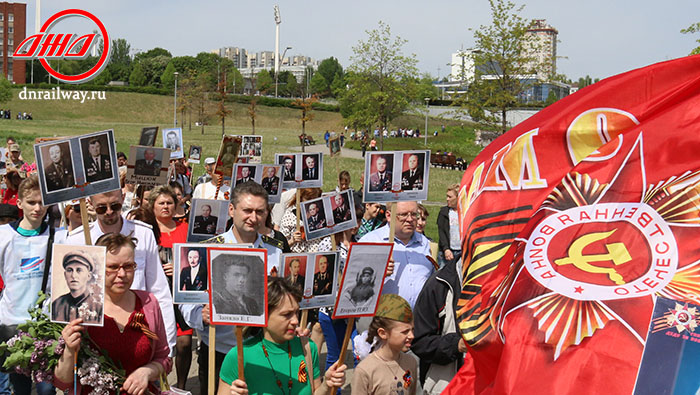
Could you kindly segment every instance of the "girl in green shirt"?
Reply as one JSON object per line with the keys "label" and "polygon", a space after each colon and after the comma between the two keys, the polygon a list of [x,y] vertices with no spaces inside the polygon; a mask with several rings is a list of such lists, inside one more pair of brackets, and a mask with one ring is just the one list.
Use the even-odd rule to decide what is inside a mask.
{"label": "girl in green shirt", "polygon": [[[299,304],[302,296],[298,290],[284,278],[270,277],[268,284],[268,325],[263,328],[247,327],[248,338],[243,342],[244,365],[246,381],[238,379],[237,346],[228,353],[223,363],[220,374],[218,395],[239,394],[259,394],[306,395],[331,394],[332,387],[341,387],[345,381],[345,365],[338,366],[338,361],[326,371],[324,383],[321,382],[317,346],[310,340],[311,368],[306,366],[301,339],[297,335],[299,322],[298,318]],[[308,376],[312,371],[313,379]],[[315,392],[311,387],[312,379]]]}

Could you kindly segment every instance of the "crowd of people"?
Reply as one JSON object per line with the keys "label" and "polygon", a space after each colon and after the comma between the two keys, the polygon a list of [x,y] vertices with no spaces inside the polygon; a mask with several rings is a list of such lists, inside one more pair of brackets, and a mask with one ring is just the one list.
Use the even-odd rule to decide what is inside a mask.
{"label": "crowd of people", "polygon": [[[33,117],[31,112],[27,113],[28,112],[24,112],[18,111],[16,115],[16,119],[19,120],[33,120]],[[0,109],[0,119],[12,119],[12,111],[8,109]]]}
{"label": "crowd of people", "polygon": [[[233,189],[220,188],[212,157],[204,159],[205,173],[197,176],[183,159],[171,161],[172,177],[168,184],[148,189],[126,182],[126,154],[117,154],[122,189],[90,196],[87,200],[89,224],[83,224],[78,202],[74,201],[48,207],[43,206],[38,178],[32,171],[19,171],[14,164],[22,160],[14,140],[8,139],[8,170],[5,177],[0,208],[0,276],[5,282],[0,301],[0,324],[12,327],[30,318],[26,310],[33,305],[42,286],[42,275],[28,276],[21,274],[21,260],[37,256],[44,259],[52,244],[84,245],[84,232],[89,232],[94,243],[107,248],[103,327],[85,327],[82,317],[71,321],[62,332],[66,347],[52,382],[35,386],[40,395],[73,388],[73,360],[85,333],[126,369],[125,393],[136,394],[159,391],[154,383],[175,366],[177,388],[186,388],[193,353],[196,349],[200,393],[238,394],[251,393],[328,394],[345,383],[347,366],[339,360],[345,331],[352,331],[355,371],[351,385],[353,394],[416,393],[418,387],[431,394],[439,393],[462,363],[466,347],[457,330],[455,313],[461,279],[461,248],[456,207],[458,183],[447,190],[447,204],[438,214],[439,242],[433,242],[424,233],[429,211],[418,202],[404,201],[392,206],[362,201],[360,191],[354,192],[357,227],[331,236],[307,241],[296,226],[297,190],[283,191],[281,202],[271,206],[265,188],[252,181],[237,184]],[[309,327],[300,328],[299,305],[302,290],[290,278],[268,277],[268,326],[246,331],[243,344],[237,344],[234,326],[216,325],[215,366],[209,366],[209,304],[174,304],[171,293],[174,267],[172,245],[186,242],[190,207],[193,198],[229,200],[227,230],[210,241],[230,244],[247,243],[266,250],[268,262],[279,262],[282,253],[339,251],[338,269],[341,274],[352,242],[389,242],[389,223],[393,217],[396,224],[393,254],[375,317],[359,320],[349,329],[347,320],[334,320],[331,306],[309,312]],[[30,394],[32,380],[15,372],[0,375],[0,393]],[[303,188],[298,193],[301,202],[322,196],[322,188]],[[243,347],[245,358],[245,381],[238,378],[237,347]],[[342,170],[335,191],[349,190],[352,174]],[[208,388],[208,374],[212,368],[217,376],[214,389]],[[325,341],[328,350],[325,361],[319,361],[319,351]],[[37,273],[43,273],[49,266],[43,261]]]}

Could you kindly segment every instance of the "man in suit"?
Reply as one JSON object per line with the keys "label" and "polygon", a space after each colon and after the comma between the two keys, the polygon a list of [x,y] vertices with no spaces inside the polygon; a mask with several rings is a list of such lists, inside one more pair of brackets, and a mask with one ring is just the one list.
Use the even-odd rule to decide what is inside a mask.
{"label": "man in suit", "polygon": [[419,190],[423,188],[423,172],[422,168],[419,168],[419,159],[417,154],[410,154],[408,161],[408,170],[402,172],[402,190],[406,191],[409,190]]}
{"label": "man in suit", "polygon": [[167,135],[167,143],[166,148],[168,148],[173,152],[180,151],[180,147],[178,139],[178,133],[174,131],[170,131]]}
{"label": "man in suit", "polygon": [[369,191],[391,191],[392,172],[387,170],[387,159],[384,155],[379,155],[375,162],[376,172],[371,174],[370,178],[370,182]]}
{"label": "man in suit", "polygon": [[314,274],[313,295],[322,295],[331,294],[332,291],[333,269],[331,264],[329,269],[328,258],[324,255],[320,255],[318,258],[318,272]]}
{"label": "man in suit", "polygon": [[63,160],[61,145],[54,145],[49,148],[49,156],[51,160],[51,164],[45,168],[45,174],[47,189],[49,192],[66,188],[70,186],[74,185],[73,169],[70,160]]}
{"label": "man in suit", "polygon": [[285,157],[283,163],[284,166],[283,171],[283,181],[294,181],[295,179],[294,158],[292,157]]}
{"label": "man in suit", "polygon": [[334,197],[336,207],[333,211],[333,215],[334,223],[337,224],[350,220],[352,216],[348,207],[342,194],[339,194]]}
{"label": "man in suit", "polygon": [[219,217],[210,215],[212,210],[210,205],[206,204],[201,207],[202,215],[195,216],[195,222],[193,228],[193,233],[198,234],[209,234],[214,235],[216,232],[216,228]]}
{"label": "man in suit", "polygon": [[189,249],[187,257],[189,266],[182,269],[180,276],[180,289],[184,291],[198,291],[207,289],[207,278],[206,265],[200,265],[200,252],[196,249]]}
{"label": "man in suit", "polygon": [[305,281],[305,277],[299,273],[300,271],[301,263],[299,259],[293,259],[290,263],[290,273],[288,278],[291,283],[295,285],[303,291]]}
{"label": "man in suit", "polygon": [[279,178],[276,174],[276,167],[267,167],[265,170],[267,176],[263,178],[261,184],[266,191],[267,191],[269,195],[277,195],[278,191],[279,183]]}
{"label": "man in suit", "polygon": [[303,171],[302,176],[302,180],[319,180],[318,168],[316,166],[316,160],[314,155],[309,155],[304,159],[306,166]]}
{"label": "man in suit", "polygon": [[155,159],[156,154],[154,149],[148,148],[144,152],[144,159],[138,159],[135,164],[134,174],[138,175],[149,176],[159,176],[161,169],[161,161]]}
{"label": "man in suit", "polygon": [[308,223],[309,231],[313,231],[322,228],[326,226],[326,222],[325,217],[321,211],[319,214],[318,203],[314,202],[309,204],[307,208],[307,219]]}
{"label": "man in suit", "polygon": [[247,166],[243,166],[242,168],[241,166],[240,177],[236,180],[236,184],[238,184],[250,181],[254,181],[254,167],[252,172],[251,173],[251,168]]}
{"label": "man in suit", "polygon": [[89,155],[84,159],[84,165],[87,182],[94,182],[106,179],[111,178],[112,174],[111,163],[109,156],[101,154],[101,144],[97,138],[91,138],[88,143],[88,151]]}

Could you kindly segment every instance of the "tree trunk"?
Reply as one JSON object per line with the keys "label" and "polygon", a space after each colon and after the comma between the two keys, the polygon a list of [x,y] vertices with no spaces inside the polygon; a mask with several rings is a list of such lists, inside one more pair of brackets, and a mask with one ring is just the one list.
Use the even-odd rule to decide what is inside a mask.
{"label": "tree trunk", "polygon": [[505,109],[502,109],[502,134],[506,132],[507,130],[507,109],[503,108]]}
{"label": "tree trunk", "polygon": [[[305,121],[302,120],[302,135],[301,144],[302,152],[305,152]],[[305,117],[305,114],[302,115]]]}

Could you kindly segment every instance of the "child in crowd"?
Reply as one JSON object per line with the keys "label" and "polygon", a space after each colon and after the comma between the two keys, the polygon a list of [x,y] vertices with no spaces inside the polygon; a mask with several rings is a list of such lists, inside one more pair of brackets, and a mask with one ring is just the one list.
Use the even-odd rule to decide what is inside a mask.
{"label": "child in crowd", "polygon": [[373,344],[374,351],[367,356],[355,369],[351,386],[353,394],[385,394],[416,395],[417,362],[412,356],[405,354],[409,349],[413,340],[413,314],[409,303],[400,296],[392,294],[381,295],[377,311],[368,329],[367,343]]}

